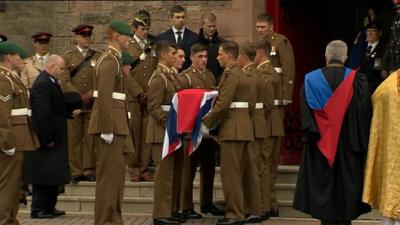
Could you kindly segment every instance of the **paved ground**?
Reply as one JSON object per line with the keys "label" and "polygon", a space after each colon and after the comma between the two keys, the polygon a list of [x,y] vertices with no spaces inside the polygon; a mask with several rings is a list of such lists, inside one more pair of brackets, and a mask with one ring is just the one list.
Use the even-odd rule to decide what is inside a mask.
{"label": "paved ground", "polygon": [[[20,225],[93,225],[93,216],[81,215],[67,215],[62,217],[51,219],[31,219],[27,213],[22,213],[18,216]],[[270,219],[272,220],[265,221],[262,225],[317,225],[321,224],[316,220],[308,219]],[[152,225],[152,220],[150,216],[124,216],[124,225]],[[214,225],[217,219],[213,217],[209,217],[201,220],[190,220],[183,225]],[[378,221],[367,220],[365,221],[359,221],[353,222],[353,225],[379,225]]]}

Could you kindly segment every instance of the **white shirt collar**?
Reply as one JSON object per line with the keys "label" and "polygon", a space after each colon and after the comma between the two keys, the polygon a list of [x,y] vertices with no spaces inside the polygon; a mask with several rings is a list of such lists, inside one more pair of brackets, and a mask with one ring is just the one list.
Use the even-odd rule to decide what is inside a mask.
{"label": "white shirt collar", "polygon": [[45,54],[47,55],[41,56],[37,53],[36,52],[35,57],[39,60],[42,56],[44,60],[44,62],[46,62],[50,54],[49,53]]}
{"label": "white shirt collar", "polygon": [[185,30],[185,26],[180,30],[174,29],[176,28],[172,26],[172,29],[175,37],[176,43],[178,39],[178,35],[175,33],[178,31],[182,32],[181,35],[182,41],[183,39]]}
{"label": "white shirt collar", "polygon": [[135,41],[139,44],[142,49],[144,48],[146,41],[147,40],[143,40],[138,37],[135,35],[134,36]]}
{"label": "white shirt collar", "polygon": [[371,44],[369,43],[368,42],[368,46],[371,46],[371,52],[373,52],[377,45],[378,45],[379,41],[376,42]]}
{"label": "white shirt collar", "polygon": [[86,52],[87,54],[88,49],[84,49],[78,46],[80,45],[77,45],[77,47],[77,48],[80,53],[84,56],[85,56]]}

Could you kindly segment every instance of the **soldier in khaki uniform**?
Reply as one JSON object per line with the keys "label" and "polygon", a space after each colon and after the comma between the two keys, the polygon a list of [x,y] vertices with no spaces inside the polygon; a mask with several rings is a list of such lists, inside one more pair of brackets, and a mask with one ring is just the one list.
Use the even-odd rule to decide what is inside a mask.
{"label": "soldier in khaki uniform", "polygon": [[247,154],[250,146],[250,142],[254,140],[254,129],[252,119],[255,107],[256,100],[256,96],[250,91],[252,87],[251,79],[245,74],[241,70],[236,62],[239,52],[239,48],[236,42],[228,41],[220,45],[218,56],[218,60],[221,66],[225,68],[218,87],[219,95],[213,108],[211,113],[203,119],[202,132],[207,134],[207,129],[211,129],[219,123],[219,130],[218,137],[221,147],[221,177],[226,204],[225,213],[225,218],[217,221],[217,225],[238,224],[243,224],[243,220],[245,216],[243,193],[244,182],[247,182],[244,176],[244,168],[248,167]]}
{"label": "soldier in khaki uniform", "polygon": [[96,162],[93,141],[93,137],[87,133],[89,125],[90,117],[93,104],[93,71],[97,60],[102,53],[90,47],[91,41],[92,31],[94,27],[90,25],[83,24],[71,29],[75,34],[76,47],[72,50],[65,53],[63,57],[65,61],[67,69],[63,75],[63,92],[78,92],[81,96],[82,108],[75,111],[76,116],[72,119],[67,119],[68,134],[69,158],[69,162],[71,174],[71,182],[76,183],[80,181],[95,181]]}
{"label": "soldier in khaki uniform", "polygon": [[107,30],[108,42],[108,46],[105,52],[101,55],[97,61],[95,69],[93,98],[95,97],[94,104],[88,130],[89,134],[94,135],[94,143],[97,157],[96,180],[95,225],[112,224],[123,224],[121,213],[121,208],[125,176],[126,154],[133,151],[133,146],[130,131],[127,106],[126,102],[125,85],[121,59],[121,52],[127,48],[130,38],[132,32],[128,24],[120,21],[113,20]]}
{"label": "soldier in khaki uniform", "polygon": [[[186,146],[184,157],[182,175],[181,209],[184,216],[188,219],[195,219],[202,218],[201,214],[199,214],[194,210],[193,199],[193,183],[197,169],[199,162],[201,166],[200,172],[201,172],[200,188],[201,186],[200,195],[201,207],[208,206],[213,204],[213,185],[215,173],[215,163],[214,152],[211,146],[215,141],[210,138],[203,138],[198,150],[190,156],[186,152]],[[206,68],[208,56],[206,47],[201,44],[195,44],[191,46],[191,56],[192,65],[187,69],[182,72],[179,76],[180,83],[183,89],[192,88],[196,88],[212,90],[216,90],[216,82],[213,74]]]}
{"label": "soldier in khaki uniform", "polygon": [[[274,105],[278,106],[282,121],[284,118],[285,110],[285,106],[293,102],[292,101],[295,75],[295,60],[292,46],[288,38],[281,34],[279,34],[273,31],[273,17],[263,14],[257,16],[256,27],[261,39],[265,40],[270,44],[271,48],[269,54],[269,58],[275,70],[279,75],[279,79],[280,87],[278,95],[274,100]],[[273,146],[271,166],[270,168],[271,178],[271,207],[272,207],[270,215],[275,217],[279,216],[278,203],[277,205],[275,186],[276,176],[278,165],[281,141]]]}
{"label": "soldier in khaki uniform", "polygon": [[34,46],[36,50],[36,54],[25,60],[26,61],[26,65],[24,71],[21,72],[21,79],[26,88],[30,89],[36,78],[39,74],[44,68],[44,65],[50,55],[49,52],[49,45],[50,39],[52,36],[52,34],[45,32],[39,32],[31,36],[33,38],[34,42]]}
{"label": "soldier in khaki uniform", "polygon": [[178,224],[180,223],[172,218],[173,198],[173,187],[175,183],[175,179],[181,179],[175,176],[175,156],[176,152],[167,156],[166,158],[162,159],[162,150],[168,114],[173,96],[179,87],[178,81],[172,73],[171,68],[174,64],[176,60],[176,45],[166,41],[161,41],[156,44],[156,52],[159,62],[157,68],[154,72],[149,82],[148,96],[148,110],[150,114],[147,126],[146,138],[146,142],[151,144],[152,155],[156,166],[154,188],[153,221],[155,225],[168,224]]}
{"label": "soldier in khaki uniform", "polygon": [[147,101],[148,83],[157,65],[157,59],[153,50],[152,47],[155,40],[155,37],[149,34],[151,23],[150,14],[144,10],[139,10],[135,15],[133,23],[134,34],[127,50],[134,60],[132,67],[131,76],[143,91],[131,97],[130,103],[132,110],[132,126],[135,145],[136,153],[128,157],[128,165],[131,177],[131,181],[137,182],[140,181],[153,181],[153,173],[149,170],[149,166],[151,163],[151,145],[145,142],[145,136],[149,115],[147,109]]}
{"label": "soldier in khaki uniform", "polygon": [[279,151],[282,137],[284,136],[283,113],[281,113],[282,107],[277,99],[281,96],[282,84],[280,81],[281,76],[275,71],[271,62],[268,57],[268,53],[270,52],[270,45],[266,42],[262,40],[258,40],[254,44],[256,51],[255,63],[259,66],[256,67],[263,73],[266,82],[272,85],[273,93],[273,106],[269,114],[266,118],[269,137],[264,141],[261,160],[265,168],[264,169],[261,184],[263,199],[263,208],[266,219],[270,216],[277,216],[278,204],[277,206],[275,191],[275,185],[277,165],[279,158]]}
{"label": "soldier in khaki uniform", "polygon": [[35,150],[40,145],[33,131],[29,118],[30,114],[28,94],[27,90],[14,70],[19,70],[24,63],[20,57],[23,50],[18,46],[9,42],[2,42],[0,45],[0,179],[0,224],[19,224],[16,217],[19,209],[19,203],[20,189],[22,178],[23,152]]}
{"label": "soldier in khaki uniform", "polygon": [[257,68],[257,66],[254,62],[256,51],[254,47],[249,43],[245,43],[240,46],[238,61],[238,63],[245,74],[252,78],[253,86],[255,86],[254,91],[256,91],[257,101],[256,101],[254,117],[253,117],[255,141],[251,143],[251,147],[248,152],[250,161],[249,165],[245,170],[245,175],[247,179],[254,178],[245,183],[244,192],[245,207],[246,213],[250,215],[246,218],[246,222],[249,223],[261,222],[263,220],[261,202],[261,185],[259,177],[262,177],[262,172],[265,165],[261,164],[260,157],[262,153],[262,148],[264,140],[270,135],[270,131],[267,127],[266,115],[268,115],[272,107],[273,99],[273,91],[270,83],[264,81],[263,75]]}

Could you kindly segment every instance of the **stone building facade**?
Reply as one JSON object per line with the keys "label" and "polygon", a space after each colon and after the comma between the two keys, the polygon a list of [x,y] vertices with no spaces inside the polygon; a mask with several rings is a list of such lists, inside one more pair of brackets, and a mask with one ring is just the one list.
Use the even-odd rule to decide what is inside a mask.
{"label": "stone building facade", "polygon": [[200,26],[199,19],[202,13],[207,12],[212,12],[217,15],[218,21],[218,29],[221,36],[230,39],[240,42],[248,40],[252,40],[257,37],[255,30],[255,22],[256,16],[264,11],[264,0],[222,0],[206,1],[201,1],[1,1],[2,7],[0,10],[0,33],[6,34],[10,40],[22,45],[30,55],[34,52],[33,43],[30,37],[33,33],[40,31],[46,31],[52,33],[54,36],[51,43],[51,52],[61,54],[73,47],[73,34],[70,30],[77,25],[84,23],[95,25],[94,36],[95,47],[100,49],[104,47],[106,42],[105,31],[109,22],[113,19],[119,19],[131,24],[135,12],[139,9],[145,9],[149,11],[152,17],[152,24],[151,33],[156,35],[170,27],[168,13],[168,9],[175,4],[179,4],[186,8],[188,13],[187,18],[187,26],[194,31],[198,31]]}

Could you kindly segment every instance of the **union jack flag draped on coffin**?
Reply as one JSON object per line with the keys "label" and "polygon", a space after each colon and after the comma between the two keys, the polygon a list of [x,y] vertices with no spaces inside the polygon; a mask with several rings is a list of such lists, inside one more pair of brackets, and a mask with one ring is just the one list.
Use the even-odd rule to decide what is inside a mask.
{"label": "union jack flag draped on coffin", "polygon": [[192,154],[201,143],[202,137],[200,130],[202,118],[211,110],[213,103],[218,95],[218,91],[213,91],[201,89],[185,89],[174,94],[172,101],[172,106],[168,115],[167,126],[163,145],[162,156],[163,159],[170,154],[181,147],[182,143],[183,133],[191,133],[191,139],[188,148],[188,155]]}

